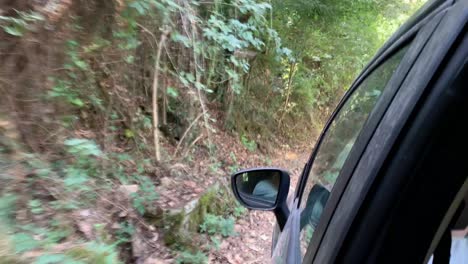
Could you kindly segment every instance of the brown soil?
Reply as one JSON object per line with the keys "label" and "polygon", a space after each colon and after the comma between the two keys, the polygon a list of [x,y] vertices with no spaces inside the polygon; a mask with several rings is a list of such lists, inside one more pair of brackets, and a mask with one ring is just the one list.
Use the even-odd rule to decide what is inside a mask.
{"label": "brown soil", "polygon": [[[270,263],[271,245],[273,232],[276,220],[272,212],[254,211],[250,211],[247,215],[236,223],[235,229],[239,236],[227,238],[222,243],[220,251],[216,252],[210,256],[210,263],[222,263],[239,264],[243,263],[250,264],[257,264]],[[289,170],[291,174],[291,181],[290,194],[291,196],[298,181],[300,174],[309,155],[311,147],[307,149],[305,147],[292,150],[283,150],[276,154],[272,162],[272,166],[280,167]]]}

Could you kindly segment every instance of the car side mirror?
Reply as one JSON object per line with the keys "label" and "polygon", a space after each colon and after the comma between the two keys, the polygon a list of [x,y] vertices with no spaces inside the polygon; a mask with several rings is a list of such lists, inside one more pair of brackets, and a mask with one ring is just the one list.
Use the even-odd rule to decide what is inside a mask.
{"label": "car side mirror", "polygon": [[270,211],[274,212],[281,230],[283,228],[289,215],[289,210],[286,202],[290,184],[290,178],[289,173],[284,170],[276,168],[254,168],[244,170],[234,173],[231,177],[231,184],[234,195],[239,202],[244,206],[250,209],[259,210]]}

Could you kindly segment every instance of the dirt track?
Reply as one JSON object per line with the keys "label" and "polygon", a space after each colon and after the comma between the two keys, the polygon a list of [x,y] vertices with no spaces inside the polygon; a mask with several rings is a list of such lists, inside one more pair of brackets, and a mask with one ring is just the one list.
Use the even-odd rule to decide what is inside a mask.
{"label": "dirt track", "polygon": [[[210,263],[253,264],[257,264],[270,263],[271,242],[273,230],[276,220],[272,212],[250,211],[247,216],[237,222],[235,228],[238,235],[227,239],[222,242],[220,251],[210,259]],[[308,157],[310,150],[286,151],[279,154],[272,160],[272,166],[284,168],[291,173],[291,182],[290,195],[294,190],[300,174]]]}

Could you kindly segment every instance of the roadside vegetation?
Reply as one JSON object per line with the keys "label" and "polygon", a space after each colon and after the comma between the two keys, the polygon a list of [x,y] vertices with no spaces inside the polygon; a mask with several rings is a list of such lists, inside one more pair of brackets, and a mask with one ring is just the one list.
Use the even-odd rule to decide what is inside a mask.
{"label": "roadside vegetation", "polygon": [[248,211],[235,202],[229,190],[229,174],[241,168],[258,165],[267,166],[286,149],[301,145],[310,147],[327,118],[352,81],[386,39],[422,4],[423,0],[216,0],[208,1],[174,0],[52,0],[40,1],[18,0],[0,4],[0,159],[0,263],[197,263],[220,262],[241,263],[236,259],[224,259],[223,240],[241,236],[236,229],[236,220],[246,222]]}

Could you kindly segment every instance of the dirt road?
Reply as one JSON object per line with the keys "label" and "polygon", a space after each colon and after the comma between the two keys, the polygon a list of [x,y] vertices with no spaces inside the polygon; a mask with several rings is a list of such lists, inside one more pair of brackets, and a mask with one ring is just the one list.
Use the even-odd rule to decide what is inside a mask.
{"label": "dirt road", "polygon": [[[253,211],[249,211],[247,215],[236,223],[235,229],[238,235],[233,237],[228,238],[222,242],[220,251],[210,259],[210,263],[253,264],[262,264],[270,263],[271,244],[272,234],[276,221],[272,212]],[[292,150],[278,153],[272,161],[272,166],[283,168],[287,170],[291,173],[291,182],[290,195],[292,194],[304,165],[307,160],[310,150]]]}

